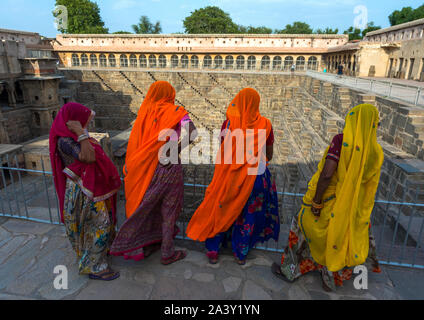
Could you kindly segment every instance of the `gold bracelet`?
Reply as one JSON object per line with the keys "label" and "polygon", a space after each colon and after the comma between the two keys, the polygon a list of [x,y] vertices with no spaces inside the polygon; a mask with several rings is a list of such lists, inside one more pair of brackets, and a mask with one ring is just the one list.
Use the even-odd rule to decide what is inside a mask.
{"label": "gold bracelet", "polygon": [[313,201],[315,200],[312,200],[312,204],[313,208],[318,209],[322,209],[324,208],[324,204],[318,204]]}

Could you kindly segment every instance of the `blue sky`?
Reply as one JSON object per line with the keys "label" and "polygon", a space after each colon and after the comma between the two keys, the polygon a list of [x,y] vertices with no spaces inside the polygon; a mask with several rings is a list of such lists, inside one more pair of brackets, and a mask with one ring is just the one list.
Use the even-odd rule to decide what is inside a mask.
{"label": "blue sky", "polygon": [[[273,28],[282,29],[285,25],[294,21],[304,21],[310,24],[314,29],[327,27],[338,28],[342,32],[352,25],[355,19],[354,8],[359,5],[365,5],[368,10],[369,20],[383,27],[389,27],[388,15],[392,12],[405,6],[417,7],[424,4],[424,0],[383,0],[367,0],[262,0],[125,0],[97,0],[101,10],[101,15],[110,32],[121,30],[131,31],[131,25],[136,23],[141,15],[147,15],[153,22],[160,21],[163,28],[163,33],[183,32],[183,19],[196,9],[211,5],[218,6],[228,13],[237,24],[259,26],[263,25]],[[54,20],[51,13],[55,4],[55,0],[0,0],[2,7],[0,14],[0,28],[12,29],[37,32],[48,37],[54,37],[57,32],[54,26]]]}

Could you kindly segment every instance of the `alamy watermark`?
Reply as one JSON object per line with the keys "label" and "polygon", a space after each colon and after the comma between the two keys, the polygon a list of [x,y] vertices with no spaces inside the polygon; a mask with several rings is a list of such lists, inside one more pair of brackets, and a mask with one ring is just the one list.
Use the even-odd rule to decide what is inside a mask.
{"label": "alamy watermark", "polygon": [[58,274],[57,275],[54,280],[53,285],[56,290],[68,290],[68,271],[67,267],[62,265],[59,265],[54,268],[54,274]]}
{"label": "alamy watermark", "polygon": [[356,16],[355,15],[354,23],[353,25],[355,29],[359,29],[362,30],[367,28],[368,26],[368,10],[366,6],[362,5],[359,5],[355,7],[353,12]]}
{"label": "alamy watermark", "polygon": [[67,30],[68,28],[68,12],[67,7],[62,5],[57,5],[59,6],[56,6],[53,12],[55,19],[54,25],[57,30]]}
{"label": "alamy watermark", "polygon": [[358,274],[354,279],[354,288],[357,290],[368,290],[368,270],[364,265],[360,265],[355,267],[353,272],[355,275]]}

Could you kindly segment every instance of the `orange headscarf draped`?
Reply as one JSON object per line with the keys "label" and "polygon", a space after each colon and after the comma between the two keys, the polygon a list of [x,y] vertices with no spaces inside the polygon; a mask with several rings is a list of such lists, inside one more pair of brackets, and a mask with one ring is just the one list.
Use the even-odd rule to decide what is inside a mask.
{"label": "orange headscarf draped", "polygon": [[174,88],[167,81],[159,81],[152,84],[140,109],[132,130],[127,148],[126,161],[124,169],[125,181],[126,207],[126,212],[127,218],[131,217],[141,203],[148,188],[151,182],[155,171],[159,162],[159,151],[166,141],[159,141],[159,135],[163,130],[172,129],[189,113],[182,107],[174,104],[176,93]]}
{"label": "orange headscarf draped", "polygon": [[[219,152],[213,179],[206,192],[205,199],[193,216],[187,228],[187,236],[194,240],[203,241],[228,230],[240,215],[252,191],[257,176],[251,173],[252,168],[257,173],[258,164],[251,161],[253,157],[260,158],[259,151],[263,151],[271,130],[271,122],[266,118],[261,116],[259,112],[260,96],[254,89],[246,88],[239,92],[227,109],[227,119],[229,123],[229,130],[225,136]],[[236,131],[241,132],[246,150],[243,154],[244,160],[237,165],[236,153],[240,152],[240,145],[232,135]],[[232,147],[232,161],[230,165],[222,159],[227,158],[224,151],[225,146],[230,143]],[[260,129],[265,130],[265,135],[258,134]]]}

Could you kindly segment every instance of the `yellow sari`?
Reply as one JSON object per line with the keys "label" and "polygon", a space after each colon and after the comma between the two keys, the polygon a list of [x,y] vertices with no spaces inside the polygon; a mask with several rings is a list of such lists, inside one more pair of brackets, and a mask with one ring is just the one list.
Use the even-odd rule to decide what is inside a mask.
{"label": "yellow sari", "polygon": [[315,217],[311,211],[311,204],[316,192],[317,184],[325,164],[328,148],[318,166],[318,170],[310,182],[299,215],[298,222],[304,236],[309,245],[311,254],[316,263],[326,266],[329,271],[335,272],[347,267],[351,267],[363,264],[368,256],[369,248],[369,232],[370,218],[374,205],[375,197],[380,177],[380,172],[384,159],[383,150],[377,142],[377,129],[379,121],[378,110],[371,104],[361,104],[352,109],[347,116],[343,133],[343,145],[337,171],[324,195],[324,207],[319,218]]}

